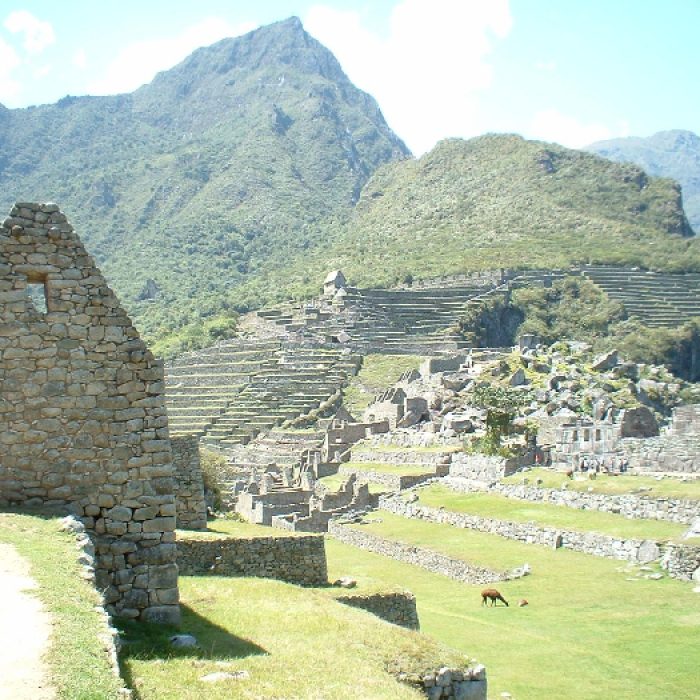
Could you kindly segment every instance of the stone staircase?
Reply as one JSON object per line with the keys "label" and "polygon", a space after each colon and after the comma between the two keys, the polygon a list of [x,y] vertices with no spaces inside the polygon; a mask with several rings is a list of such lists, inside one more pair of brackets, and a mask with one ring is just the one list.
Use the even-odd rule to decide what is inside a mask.
{"label": "stone staircase", "polygon": [[286,421],[307,415],[337,394],[359,367],[360,358],[340,349],[313,347],[298,347],[286,346],[278,352],[276,360],[250,377],[250,381],[236,393],[221,412],[212,419],[201,439],[203,444],[222,450],[227,450],[238,444],[247,444],[259,434],[281,425]]}
{"label": "stone staircase", "polygon": [[202,350],[185,354],[165,366],[166,400],[171,435],[190,434],[201,436],[228,407],[237,395],[249,384],[251,377],[262,371],[272,369],[277,365],[281,345],[279,341],[261,341],[234,339]]}

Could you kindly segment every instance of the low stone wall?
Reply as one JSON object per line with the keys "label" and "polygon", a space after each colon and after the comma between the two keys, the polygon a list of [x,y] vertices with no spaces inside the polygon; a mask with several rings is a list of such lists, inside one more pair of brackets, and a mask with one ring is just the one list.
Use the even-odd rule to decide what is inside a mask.
{"label": "low stone wall", "polygon": [[393,490],[400,490],[407,489],[443,474],[440,470],[432,471],[427,471],[422,474],[404,475],[381,472],[370,470],[357,470],[350,468],[341,466],[338,471],[339,474],[347,476],[356,475],[359,483],[373,483],[385,486]]}
{"label": "low stone wall", "polygon": [[337,520],[330,520],[328,531],[330,535],[343,542],[393,559],[418,566],[433,573],[437,573],[457,581],[473,584],[483,584],[506,579],[505,574],[454,559],[427,549],[406,545],[398,542],[387,540],[378,536],[350,527]]}
{"label": "low stone wall", "polygon": [[[689,524],[700,515],[700,505],[698,501],[664,498],[652,498],[628,494],[614,495],[591,493],[562,489],[551,489],[522,485],[499,484],[491,485],[489,490],[510,498],[529,501],[546,503],[584,510],[595,510],[617,514],[633,519],[654,519]],[[474,491],[467,485],[461,486],[453,480],[448,485],[458,491]]]}
{"label": "low stone wall", "polygon": [[665,556],[669,548],[680,550],[671,556],[672,561],[679,563],[668,566],[669,575],[679,579],[685,576],[675,576],[674,572],[691,566],[694,554],[689,555],[683,551],[696,549],[682,545],[672,545],[646,540],[625,539],[608,535],[601,535],[596,532],[579,532],[572,530],[561,530],[551,527],[540,527],[531,523],[520,523],[452,512],[406,502],[394,496],[379,497],[379,507],[404,518],[415,518],[496,535],[528,544],[537,544],[556,549],[562,548],[597,556],[643,564],[658,560]]}
{"label": "low stone wall", "polygon": [[519,466],[516,459],[505,459],[501,457],[489,456],[481,454],[474,454],[458,453],[453,455],[449,471],[450,477],[462,478],[485,484],[490,484],[516,472]]}
{"label": "low stone wall", "polygon": [[231,538],[208,540],[182,539],[178,541],[178,556],[177,561],[181,575],[202,575],[247,576],[271,578],[302,585],[315,586],[327,584],[327,564],[323,537],[311,535],[298,537],[275,537]]}
{"label": "low stone wall", "polygon": [[370,612],[378,617],[396,625],[416,630],[420,628],[415,596],[407,591],[402,592],[395,592],[377,593],[369,595],[364,595],[360,593],[338,596],[336,600],[350,606],[359,608]]}
{"label": "low stone wall", "polygon": [[378,463],[402,465],[405,464],[419,464],[434,467],[447,464],[451,461],[451,457],[450,453],[437,452],[422,452],[408,448],[400,450],[386,450],[367,448],[354,448],[351,454],[351,461],[355,462],[370,463],[374,462]]}
{"label": "low stone wall", "polygon": [[192,434],[171,438],[172,457],[175,470],[175,495],[177,511],[177,527],[181,529],[200,530],[207,528],[207,516],[203,477],[200,461],[198,438]]}
{"label": "low stone wall", "polygon": [[486,670],[484,666],[480,664],[470,668],[457,669],[445,667],[425,674],[418,685],[430,700],[436,700],[453,698],[455,700],[487,700],[487,685]]}
{"label": "low stone wall", "polygon": [[669,544],[665,548],[661,563],[662,568],[666,569],[671,577],[688,581],[693,580],[700,581],[700,546],[680,545]]}

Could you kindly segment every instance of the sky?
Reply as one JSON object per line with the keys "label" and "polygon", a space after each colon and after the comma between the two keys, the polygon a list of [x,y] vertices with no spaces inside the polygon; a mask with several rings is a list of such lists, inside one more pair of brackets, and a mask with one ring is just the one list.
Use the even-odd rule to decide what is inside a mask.
{"label": "sky", "polygon": [[129,92],[150,81],[157,72],[176,65],[197,48],[296,14],[309,32],[335,54],[349,78],[377,100],[388,123],[417,156],[431,149],[439,139],[450,137],[469,138],[487,132],[509,132],[578,148],[597,140],[626,136],[647,136],[666,129],[687,129],[700,134],[700,95],[695,82],[700,63],[700,0],[299,0],[101,0],[0,0],[0,103],[11,109],[55,102],[66,95],[103,95]]}

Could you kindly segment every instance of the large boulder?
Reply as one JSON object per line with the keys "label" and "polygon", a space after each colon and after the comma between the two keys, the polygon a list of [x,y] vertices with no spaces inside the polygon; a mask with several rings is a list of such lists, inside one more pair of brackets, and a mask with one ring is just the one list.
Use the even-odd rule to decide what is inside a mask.
{"label": "large boulder", "polygon": [[612,350],[596,357],[592,364],[592,369],[596,371],[606,371],[611,369],[620,363],[618,350]]}
{"label": "large boulder", "polygon": [[650,409],[644,406],[640,406],[635,408],[625,410],[622,415],[620,425],[620,438],[644,438],[659,436],[659,427],[656,419]]}

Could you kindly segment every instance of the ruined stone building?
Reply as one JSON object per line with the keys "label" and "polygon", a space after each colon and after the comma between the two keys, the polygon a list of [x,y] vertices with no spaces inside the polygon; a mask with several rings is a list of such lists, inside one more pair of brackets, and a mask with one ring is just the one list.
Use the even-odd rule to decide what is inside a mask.
{"label": "ruined stone building", "polygon": [[0,506],[50,505],[68,508],[82,519],[95,541],[97,587],[104,591],[108,610],[120,616],[159,621],[176,621],[179,615],[175,537],[176,511],[172,459],[163,394],[163,367],[148,350],[66,218],[55,204],[17,204],[0,228]]}

